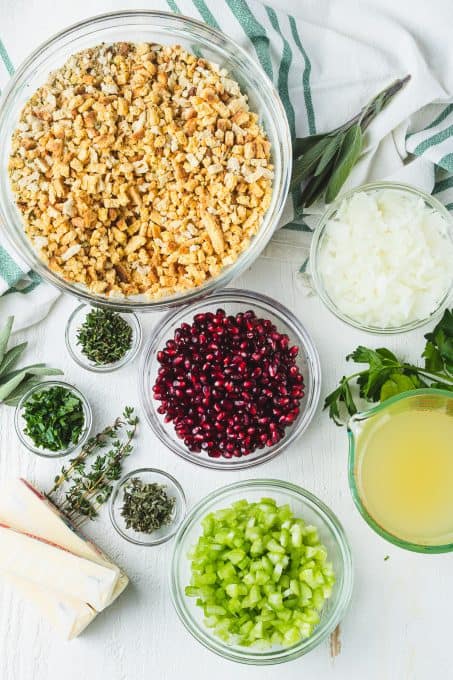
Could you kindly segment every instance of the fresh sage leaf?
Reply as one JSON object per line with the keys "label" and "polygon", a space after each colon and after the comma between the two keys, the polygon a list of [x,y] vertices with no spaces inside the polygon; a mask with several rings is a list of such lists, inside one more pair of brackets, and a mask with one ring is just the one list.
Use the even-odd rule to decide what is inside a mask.
{"label": "fresh sage leaf", "polygon": [[330,142],[330,138],[325,137],[305,153],[305,154],[295,161],[293,171],[291,186],[293,189],[299,187],[306,176],[314,167],[318,162],[320,157]]}
{"label": "fresh sage leaf", "polygon": [[42,376],[62,375],[62,371],[58,369],[54,369],[43,366],[44,367],[33,368],[29,367],[20,371],[6,382],[0,385],[0,402],[5,401],[24,379],[27,375]]}
{"label": "fresh sage leaf", "polygon": [[344,138],[344,134],[339,134],[332,138],[330,142],[327,146],[318,164],[314,173],[315,177],[321,175],[330,163],[339,149],[342,145]]}
{"label": "fresh sage leaf", "polygon": [[0,376],[6,373],[7,371],[12,369],[26,348],[28,344],[27,342],[24,342],[14,347],[13,347],[4,354],[4,358],[0,364]]}
{"label": "fresh sage leaf", "polygon": [[14,316],[9,316],[4,327],[0,332],[0,362],[2,362],[4,358],[12,329],[14,320]]}
{"label": "fresh sage leaf", "polygon": [[35,385],[42,381],[40,376],[31,376],[28,378],[24,379],[22,383],[12,391],[8,397],[3,401],[4,404],[10,406],[17,406],[21,399],[24,394],[28,391]]}
{"label": "fresh sage leaf", "polygon": [[[379,113],[407,83],[410,79],[410,75],[395,81],[363,107],[361,111],[346,123],[329,132],[302,138],[297,138],[294,143],[293,153],[294,163],[291,187],[293,191],[300,188],[299,200],[294,200],[300,211],[324,195],[327,203],[335,198],[360,155],[363,143],[363,133]],[[323,177],[323,181],[316,181],[318,177]]]}
{"label": "fresh sage leaf", "polygon": [[350,173],[361,153],[363,146],[363,137],[360,125],[358,124],[349,129],[345,136],[331,177],[328,183],[326,193],[325,199],[328,204],[335,199]]}
{"label": "fresh sage leaf", "polygon": [[302,138],[296,138],[293,147],[293,158],[298,159],[301,155],[305,153],[320,140],[324,137],[323,133]]}
{"label": "fresh sage leaf", "polygon": [[48,367],[43,363],[38,363],[20,368],[14,369],[27,346],[27,342],[21,343],[8,349],[8,345],[12,330],[14,317],[10,316],[7,320],[5,325],[0,331],[0,403],[4,403],[8,405],[15,406],[22,395],[27,391],[27,387],[30,387],[40,380],[39,376],[61,375],[62,371]]}
{"label": "fresh sage leaf", "polygon": [[328,166],[321,175],[311,177],[305,184],[301,194],[301,201],[304,206],[308,207],[311,205],[322,195],[324,186],[325,186],[326,179],[330,171]]}

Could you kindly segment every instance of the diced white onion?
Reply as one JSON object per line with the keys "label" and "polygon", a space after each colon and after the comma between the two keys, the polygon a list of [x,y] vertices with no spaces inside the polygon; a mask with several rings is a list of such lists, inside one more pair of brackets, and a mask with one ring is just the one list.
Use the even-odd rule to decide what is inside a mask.
{"label": "diced white onion", "polygon": [[334,217],[327,223],[318,261],[319,272],[327,294],[340,311],[361,324],[382,328],[397,327],[429,316],[437,307],[452,283],[453,275],[453,245],[447,220],[437,211],[428,206],[422,198],[402,190],[385,188],[380,190],[356,193],[343,201]]}

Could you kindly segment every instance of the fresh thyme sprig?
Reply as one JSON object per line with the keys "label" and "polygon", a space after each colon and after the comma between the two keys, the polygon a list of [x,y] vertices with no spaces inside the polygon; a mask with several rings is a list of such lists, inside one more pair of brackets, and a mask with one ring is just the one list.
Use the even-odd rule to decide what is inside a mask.
{"label": "fresh thyme sprig", "polygon": [[300,215],[305,207],[309,206],[324,195],[325,200],[328,204],[335,199],[361,154],[363,147],[363,134],[370,124],[379,113],[406,84],[411,79],[409,75],[404,78],[395,81],[375,97],[357,114],[348,122],[328,133],[296,139],[294,147],[294,162],[291,186],[293,190],[302,189],[295,207],[296,215]]}
{"label": "fresh thyme sprig", "polygon": [[[78,456],[71,460],[68,468],[63,467],[59,475],[55,478],[53,487],[47,495],[77,527],[85,521],[97,517],[99,509],[109,498],[113,489],[113,482],[121,477],[123,460],[133,451],[133,441],[139,421],[132,407],[126,407],[121,417],[117,418],[114,423],[90,439],[82,449]],[[87,467],[87,459],[97,451],[107,447],[111,448],[104,454],[98,454],[91,466]],[[69,488],[64,494],[64,499],[60,504],[55,497],[58,490],[62,488],[64,484],[69,484]],[[120,436],[125,427],[124,437]]]}

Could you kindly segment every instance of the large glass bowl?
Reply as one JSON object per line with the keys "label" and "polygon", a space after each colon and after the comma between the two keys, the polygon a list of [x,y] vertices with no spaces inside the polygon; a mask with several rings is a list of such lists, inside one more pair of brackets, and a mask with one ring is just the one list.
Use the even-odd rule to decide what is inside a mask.
{"label": "large glass bowl", "polygon": [[[91,18],[67,28],[36,49],[18,69],[4,92],[0,108],[0,225],[13,247],[34,271],[61,290],[90,303],[103,304],[126,311],[132,309],[146,311],[167,309],[193,300],[225,286],[253,262],[270,239],[283,209],[288,190],[291,172],[291,139],[285,111],[274,87],[264,72],[246,52],[221,32],[193,19],[169,13],[144,10],[131,10],[107,14]],[[62,66],[71,54],[104,42],[111,43],[116,41],[151,42],[166,44],[179,43],[189,51],[196,53],[228,70],[229,74],[240,84],[242,91],[248,95],[250,108],[257,113],[270,141],[274,171],[272,198],[258,234],[253,238],[250,245],[231,266],[224,268],[218,276],[186,292],[153,301],[142,297],[107,297],[66,281],[48,268],[39,258],[24,231],[22,219],[11,191],[7,169],[12,135],[23,107],[35,90],[45,82],[50,72]]]}
{"label": "large glass bowl", "polygon": [[[329,508],[313,495],[299,486],[279,480],[255,479],[232,484],[214,491],[198,503],[190,512],[181,526],[176,537],[171,569],[170,584],[173,603],[182,622],[190,633],[202,644],[210,650],[229,660],[252,665],[278,664],[298,658],[316,647],[332,633],[344,615],[351,597],[353,582],[353,570],[351,553],[347,538],[339,521]],[[227,644],[212,634],[211,630],[203,625],[203,612],[195,603],[194,599],[185,595],[185,587],[190,584],[191,570],[188,554],[202,532],[200,522],[206,514],[229,506],[242,498],[254,503],[263,497],[272,497],[279,504],[289,504],[294,514],[317,527],[321,541],[327,549],[328,559],[333,564],[336,580],[331,597],[327,600],[321,614],[321,620],[310,637],[288,647],[275,647],[264,650]]]}
{"label": "large glass bowl", "polygon": [[[321,371],[318,353],[309,335],[300,321],[286,308],[275,300],[252,291],[236,289],[227,289],[168,314],[154,329],[148,344],[143,353],[142,364],[139,372],[140,390],[142,407],[149,425],[160,440],[172,451],[186,460],[205,467],[226,470],[236,470],[250,467],[270,460],[291,444],[308,426],[314,415],[320,397],[321,381]],[[304,378],[305,393],[300,403],[300,412],[293,424],[286,428],[284,437],[275,445],[261,449],[240,458],[209,457],[206,453],[194,453],[187,449],[182,441],[177,437],[172,423],[164,424],[164,417],[156,412],[160,403],[153,398],[152,391],[160,365],[157,360],[157,353],[169,338],[173,338],[174,332],[183,322],[191,323],[196,314],[209,311],[215,312],[219,308],[224,309],[228,315],[251,309],[260,317],[269,319],[276,325],[279,332],[288,334],[291,343],[299,347],[297,364]]]}
{"label": "large glass bowl", "polygon": [[341,310],[329,295],[323,280],[319,264],[320,255],[325,241],[327,224],[336,214],[343,201],[350,198],[355,194],[361,192],[375,192],[384,189],[389,189],[416,196],[422,199],[431,210],[440,214],[447,223],[449,232],[448,238],[453,241],[453,218],[445,207],[434,197],[429,195],[415,187],[394,182],[376,182],[357,187],[351,191],[341,195],[337,200],[330,205],[322,216],[316,228],[312,239],[310,253],[310,269],[316,291],[323,302],[330,311],[341,320],[352,326],[364,331],[376,334],[392,334],[409,331],[424,325],[440,316],[451,298],[453,287],[453,266],[450,286],[436,307],[426,318],[419,318],[400,326],[386,327],[381,327],[374,325],[367,325],[350,316]]}

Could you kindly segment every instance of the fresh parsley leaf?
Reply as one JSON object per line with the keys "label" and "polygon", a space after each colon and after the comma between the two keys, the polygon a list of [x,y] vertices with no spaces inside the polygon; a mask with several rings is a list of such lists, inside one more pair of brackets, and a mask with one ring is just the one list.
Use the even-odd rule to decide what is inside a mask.
{"label": "fresh parsley leaf", "polygon": [[424,335],[427,342],[422,356],[425,358],[425,368],[431,371],[435,371],[444,370],[448,373],[453,374],[453,310],[446,310],[442,318],[431,333]]}
{"label": "fresh parsley leaf", "polygon": [[447,310],[442,319],[432,331],[425,336],[427,341],[423,354],[425,361],[424,367],[402,361],[392,352],[386,348],[373,349],[363,346],[358,347],[346,357],[348,361],[366,365],[366,368],[347,377],[342,377],[337,388],[325,398],[324,408],[328,408],[330,416],[338,426],[344,424],[343,412],[349,417],[357,413],[357,405],[354,399],[352,389],[356,384],[359,389],[359,396],[369,402],[380,402],[403,392],[429,387],[453,391],[453,310]]}

